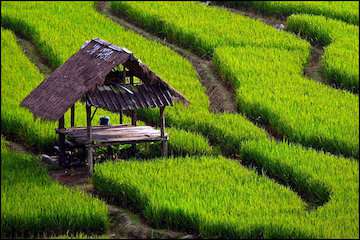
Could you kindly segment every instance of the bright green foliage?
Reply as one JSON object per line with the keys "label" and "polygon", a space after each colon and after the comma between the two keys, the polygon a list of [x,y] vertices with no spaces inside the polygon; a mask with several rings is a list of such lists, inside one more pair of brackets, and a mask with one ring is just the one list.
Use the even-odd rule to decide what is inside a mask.
{"label": "bright green foliage", "polygon": [[[21,101],[35,88],[40,84],[44,77],[28,58],[24,55],[23,51],[17,43],[15,37],[10,31],[1,29],[1,73],[2,77],[1,100],[1,116],[2,130],[4,134],[13,135],[21,140],[25,140],[28,144],[38,148],[44,148],[50,145],[55,139],[56,135],[54,130],[57,126],[56,122],[45,121],[38,119],[34,119],[33,115],[27,109],[20,107]],[[77,103],[76,106],[75,125],[86,124],[86,117],[85,108],[82,103]],[[119,116],[99,109],[96,115],[110,115],[113,121],[118,121]],[[69,113],[66,113],[66,119],[70,119]],[[70,125],[68,120],[65,125]]]}
{"label": "bright green foliage", "polygon": [[[145,63],[188,98],[192,104],[187,109],[180,105],[167,109],[167,123],[172,126],[200,133],[208,138],[212,143],[231,153],[242,151],[243,159],[263,166],[270,159],[265,170],[292,187],[316,204],[326,204],[312,212],[307,212],[303,203],[295,193],[267,179],[241,167],[238,163],[221,158],[208,157],[134,162],[105,163],[96,165],[95,184],[100,191],[111,194],[144,210],[144,214],[155,225],[164,223],[179,228],[194,229],[206,236],[220,235],[227,237],[356,237],[358,221],[354,217],[356,199],[351,185],[351,195],[348,200],[343,193],[347,190],[342,179],[354,183],[355,162],[315,153],[310,154],[298,147],[286,149],[286,145],[265,143],[265,134],[240,115],[226,114],[212,114],[208,112],[208,100],[190,64],[166,47],[143,38],[118,26],[95,11],[92,3],[15,3],[5,2],[2,7],[3,24],[28,36],[56,67],[78,50],[85,40],[95,37],[100,37],[131,50]],[[197,11],[196,17],[203,16],[203,25],[208,22],[206,12],[215,10],[219,17],[212,12],[211,18],[231,27],[197,29],[203,28],[196,22],[191,20],[188,8],[183,18],[190,30],[186,31],[177,26],[162,32],[168,34],[175,29],[177,40],[204,53],[213,53],[215,48],[224,44],[236,46],[245,45],[250,47],[233,49],[255,49],[260,46],[273,47],[290,59],[288,65],[274,64],[284,68],[288,82],[280,82],[288,85],[292,92],[309,84],[300,75],[303,65],[309,54],[307,43],[284,32],[278,32],[255,21],[240,16],[236,17],[229,13],[195,3],[190,3]],[[308,100],[320,105],[312,119],[314,123],[313,130],[307,127],[305,133],[316,132],[322,117],[318,118],[319,109],[327,106],[326,101],[338,102],[335,111],[343,114],[344,109],[351,109],[345,115],[355,114],[349,122],[354,132],[348,132],[349,128],[343,121],[344,116],[331,116],[334,120],[330,124],[333,129],[345,126],[348,136],[340,137],[337,130],[332,141],[314,140],[311,145],[320,142],[320,148],[335,149],[353,156],[358,149],[357,135],[358,125],[353,119],[358,119],[358,112],[353,111],[353,95],[334,90],[325,95],[329,88],[318,84],[321,99],[315,99],[313,90],[300,97],[292,104],[300,107],[293,118],[299,120],[298,114],[303,112],[301,106]],[[265,83],[267,71],[276,76],[270,86],[259,89],[259,83],[255,86],[256,92],[265,95],[282,88],[275,82],[284,75],[282,71],[275,72],[266,60],[266,70],[261,72],[257,66],[255,73],[249,70],[249,79],[258,74]],[[262,57],[278,62],[270,53],[271,49],[266,50],[264,54],[251,61],[252,52],[243,51],[255,67]],[[261,147],[267,144],[287,154],[275,157],[268,147],[266,158],[261,158]],[[158,111],[142,111],[142,117],[153,124],[158,121]],[[301,165],[270,164],[275,160],[282,161],[301,158]],[[317,170],[317,158],[330,162],[330,175],[326,176],[324,164]],[[226,77],[238,70],[222,64],[221,69]],[[282,97],[288,100],[292,97],[282,92],[280,96],[274,94],[269,96],[270,102]],[[250,110],[262,112],[262,106],[244,106]],[[333,182],[326,180],[344,169],[344,175],[337,176]],[[276,116],[272,108],[262,121],[269,121],[270,116]],[[249,139],[263,139],[241,145]],[[199,149],[208,148],[196,140]],[[242,27],[247,30],[236,36]],[[236,42],[242,35],[244,39],[241,43]],[[298,138],[308,140],[308,135],[303,136]],[[174,3],[173,15],[177,5],[182,3]],[[299,51],[284,51],[297,48]],[[189,145],[185,144],[183,148],[190,149]],[[341,230],[342,223],[347,224]],[[349,143],[350,137],[355,142]],[[235,37],[230,35],[229,28]],[[231,20],[237,21],[232,25]]]}
{"label": "bright green foliage", "polygon": [[245,144],[241,150],[241,158],[247,161],[255,164],[268,174],[278,176],[286,183],[295,185],[298,191],[308,194],[307,189],[311,189],[312,194],[317,198],[330,201],[313,211],[310,211],[299,217],[296,221],[305,221],[301,228],[307,231],[316,232],[318,237],[325,238],[357,238],[359,234],[359,169],[357,161],[334,156],[316,151],[303,148],[299,146],[267,141],[253,141]]}
{"label": "bright green foliage", "polygon": [[168,141],[169,146],[170,154],[175,155],[209,155],[213,153],[213,150],[211,146],[209,146],[208,140],[201,135],[196,133],[188,132],[187,131],[174,128],[165,129],[169,136],[169,143]]}
{"label": "bright green foliage", "polygon": [[312,236],[299,230],[302,225],[292,227],[287,223],[294,221],[293,217],[302,213],[306,207],[297,195],[286,188],[243,167],[236,162],[219,157],[202,157],[200,158],[177,158],[163,160],[159,159],[150,161],[109,162],[97,165],[93,179],[96,189],[111,195],[143,212],[144,216],[155,226],[165,226],[188,230],[194,230],[200,233],[202,237],[214,236],[231,238],[264,237],[297,237]]}
{"label": "bright green foliage", "polygon": [[38,159],[31,155],[22,153],[16,153],[8,150],[2,138],[1,155],[1,232],[2,236],[14,234],[20,235],[25,234],[36,234],[41,232],[64,233],[68,231],[73,232],[104,232],[107,227],[108,221],[108,211],[106,205],[99,200],[87,196],[86,193],[71,190],[52,181],[49,177],[45,168],[41,166]]}
{"label": "bright green foliage", "polygon": [[[258,21],[214,7],[209,7],[199,3],[135,2],[112,2],[112,8],[120,13],[125,14],[146,28],[186,46],[201,52],[206,48],[208,53],[216,52],[215,64],[226,80],[234,82],[237,88],[239,107],[240,111],[256,120],[269,125],[290,140],[336,153],[353,156],[358,155],[358,109],[357,98],[341,91],[330,89],[326,86],[302,77],[302,70],[309,56],[308,43],[286,32],[280,32]],[[235,46],[248,46],[241,51],[233,50],[223,50],[224,45]],[[188,15],[189,9],[197,14]],[[332,61],[336,61],[336,56],[331,56]],[[250,102],[245,96],[251,96]]]}
{"label": "bright green foliage", "polygon": [[[223,149],[230,152],[236,152],[242,140],[255,139],[266,137],[266,133],[238,114],[213,114],[208,111],[209,105],[207,96],[197,77],[196,73],[189,62],[168,48],[156,42],[148,40],[134,33],[124,29],[96,11],[92,2],[59,2],[55,3],[37,2],[18,3],[14,2],[4,2],[2,9],[2,20],[4,25],[25,35],[32,40],[46,58],[51,62],[53,66],[57,66],[64,62],[81,47],[84,41],[95,37],[99,37],[118,45],[129,49],[163,79],[186,96],[190,101],[190,105],[187,109],[179,103],[166,110],[167,124],[182,129],[198,132],[207,137],[213,142],[220,143]],[[158,110],[147,110],[140,113],[144,120],[151,123],[158,123]]]}
{"label": "bright green foliage", "polygon": [[359,25],[359,1],[237,1],[232,3],[233,5],[250,6],[264,13],[271,15],[290,15],[296,13],[300,13],[316,15],[322,15],[331,18],[338,19],[352,24]]}
{"label": "bright green foliage", "polygon": [[288,18],[288,30],[302,35],[308,38],[312,41],[325,45],[325,53],[321,62],[323,70],[327,80],[334,83],[339,86],[355,92],[359,91],[359,27],[320,16],[302,15],[293,15]]}
{"label": "bright green foliage", "polygon": [[[40,120],[34,120],[31,114],[26,110],[18,106],[22,100],[41,81],[43,77],[30,61],[26,58],[17,44],[14,36],[9,31],[1,29],[1,73],[2,77],[1,100],[1,115],[2,133],[7,134],[15,134],[20,138],[28,139],[29,143],[35,142],[44,147],[49,141],[49,140],[54,138],[54,133],[55,123],[40,123]],[[51,129],[51,131],[46,130]]]}
{"label": "bright green foliage", "polygon": [[200,233],[202,237],[216,236],[237,238],[242,237],[263,237],[267,238],[280,237],[341,238],[353,238],[359,235],[358,224],[359,215],[358,208],[358,165],[356,161],[306,149],[299,146],[261,140],[246,142],[240,151],[242,160],[250,164],[255,164],[261,172],[277,177],[285,184],[294,188],[313,202],[322,205],[315,210],[307,211],[301,203],[294,196],[266,178],[256,175],[233,161],[217,157],[187,158],[179,158],[163,160],[121,162],[101,164],[97,165],[93,180],[96,188],[102,192],[110,195],[144,213],[145,217],[155,226],[165,226],[188,230],[192,229]]}
{"label": "bright green foliage", "polygon": [[224,76],[235,86],[238,104],[240,109],[253,119],[270,125],[279,133],[286,136],[292,141],[316,148],[343,155],[356,157],[359,153],[359,112],[358,97],[345,91],[340,91],[314,81],[304,78],[302,74],[302,69],[307,57],[300,51],[290,51],[275,49],[266,49],[250,47],[225,47],[216,49],[214,61]]}
{"label": "bright green foliage", "polygon": [[[192,49],[201,54],[212,55],[216,47],[223,46],[241,46],[248,45],[255,46],[272,47],[286,49],[304,49],[305,52],[308,47],[307,42],[301,40],[292,35],[285,32],[280,32],[271,27],[259,21],[223,10],[216,7],[211,7],[195,2],[111,2],[112,9],[122,14],[125,14],[147,29],[157,33],[186,47]],[[189,14],[189,11],[193,12],[197,14]]]}

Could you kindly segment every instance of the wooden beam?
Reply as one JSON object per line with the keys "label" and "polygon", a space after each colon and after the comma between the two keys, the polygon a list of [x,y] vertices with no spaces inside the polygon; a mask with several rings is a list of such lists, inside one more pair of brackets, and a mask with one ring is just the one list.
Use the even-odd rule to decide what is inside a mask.
{"label": "wooden beam", "polygon": [[71,108],[71,127],[74,127],[75,125],[75,103]]}
{"label": "wooden beam", "polygon": [[[59,146],[60,150],[59,157],[59,165],[61,166],[65,166],[65,160],[66,162],[65,155],[65,135],[61,133],[59,133]],[[58,124],[58,128],[61,129],[65,129],[65,122],[64,115],[59,119]]]}
{"label": "wooden beam", "polygon": [[160,107],[160,134],[162,139],[161,144],[161,152],[162,156],[166,157],[168,154],[167,139],[165,135],[165,115],[164,110],[165,112],[165,107]]}
{"label": "wooden beam", "polygon": [[91,176],[93,173],[93,151],[92,140],[92,136],[91,117],[91,104],[90,106],[87,102],[86,105],[86,113],[87,131],[88,142],[87,151],[87,160],[89,168],[89,175]]}

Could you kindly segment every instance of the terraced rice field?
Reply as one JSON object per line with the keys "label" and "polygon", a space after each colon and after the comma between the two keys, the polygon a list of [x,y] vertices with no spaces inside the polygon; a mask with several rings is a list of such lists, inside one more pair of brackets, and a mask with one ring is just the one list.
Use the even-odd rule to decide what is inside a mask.
{"label": "terraced rice field", "polygon": [[[197,2],[113,2],[109,3],[85,2],[2,2],[1,58],[2,87],[1,94],[2,134],[39,152],[48,152],[56,142],[55,123],[34,119],[31,113],[18,105],[44,78],[45,73],[18,39],[27,38],[51,70],[60,66],[88,40],[98,37],[130,50],[156,73],[191,101],[188,107],[178,104],[166,110],[166,131],[170,134],[169,148],[171,157],[165,158],[159,157],[159,144],[138,149],[142,153],[135,159],[112,161],[96,164],[94,175],[88,180],[96,193],[88,194],[83,190],[60,185],[47,176],[48,171],[37,157],[29,153],[17,153],[2,137],[1,236],[36,236],[44,234],[81,237],[118,237],[120,223],[114,224],[115,218],[109,211],[110,200],[134,212],[147,224],[156,229],[170,229],[188,237],[251,238],[357,238],[359,234],[359,176],[358,157],[359,153],[358,54],[358,2],[247,2],[220,7]],[[210,62],[215,73],[211,80],[228,86],[237,107],[236,112],[212,112],[211,105],[222,104],[205,94],[209,92],[206,74],[199,72],[199,66]],[[304,69],[310,62],[311,44],[324,46],[324,53],[317,64],[324,82],[319,82],[304,75]],[[286,29],[279,29],[231,10],[229,6],[257,12],[274,17],[286,17]],[[142,123],[158,126],[158,111],[146,109],[137,112]],[[79,103],[76,107],[76,125],[85,125],[85,107]],[[107,114],[114,123],[119,121],[118,115],[99,110],[94,118]],[[169,232],[167,236],[180,236]],[[194,64],[195,57],[200,64]]]}

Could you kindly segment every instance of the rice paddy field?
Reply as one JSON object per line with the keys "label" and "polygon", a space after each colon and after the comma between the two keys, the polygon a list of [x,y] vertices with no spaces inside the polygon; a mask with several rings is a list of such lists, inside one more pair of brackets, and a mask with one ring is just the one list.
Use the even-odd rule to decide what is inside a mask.
{"label": "rice paddy field", "polygon": [[[291,2],[269,1],[231,1],[222,6],[211,2],[66,2],[29,2],[1,1],[1,8],[1,199],[1,236],[9,238],[113,238],[154,238],[154,231],[166,232],[170,236],[176,232],[190,238],[359,238],[359,233],[359,52],[358,2],[335,2],[305,1]],[[50,153],[57,141],[55,130],[57,122],[38,119],[28,110],[20,106],[20,102],[49,75],[39,65],[38,59],[52,71],[67,61],[86,41],[97,37],[128,49],[152,70],[189,100],[189,106],[178,103],[166,109],[166,131],[169,136],[169,157],[160,157],[160,144],[138,144],[137,153],[130,156],[96,163],[93,176],[85,176],[91,192],[73,181],[65,185],[41,159],[40,153]],[[119,220],[113,212],[114,205],[125,212],[130,212],[141,219],[134,224],[139,228],[152,229],[150,235],[140,234],[141,230],[124,233],[127,224]],[[159,109],[142,109],[137,111],[139,125],[159,126]],[[85,104],[77,102],[75,125],[86,125]],[[119,115],[99,108],[94,119],[107,114],[113,123],[119,122]],[[224,93],[230,96],[227,100],[217,99],[211,91],[218,86],[223,86]],[[234,105],[234,111],[213,111],[210,106]],[[65,125],[70,126],[70,110],[65,115]],[[14,143],[26,146],[26,150],[19,152]],[[26,48],[22,39],[26,39],[35,51]],[[307,73],[309,68],[320,77],[316,78]],[[284,24],[281,28],[271,22],[275,20]],[[125,115],[125,122],[130,122],[130,117]],[[66,169],[70,172],[80,170]]]}

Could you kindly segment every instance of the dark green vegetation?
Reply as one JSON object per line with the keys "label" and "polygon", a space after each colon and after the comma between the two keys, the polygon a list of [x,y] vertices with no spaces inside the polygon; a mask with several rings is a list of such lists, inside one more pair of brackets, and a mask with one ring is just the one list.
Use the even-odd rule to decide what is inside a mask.
{"label": "dark green vegetation", "polygon": [[25,236],[28,234],[32,235],[45,232],[53,233],[82,232],[104,232],[107,227],[108,221],[108,211],[106,205],[99,200],[92,198],[85,193],[68,189],[50,179],[46,170],[35,156],[23,153],[16,153],[8,150],[5,140],[1,139],[1,228],[1,236]]}

